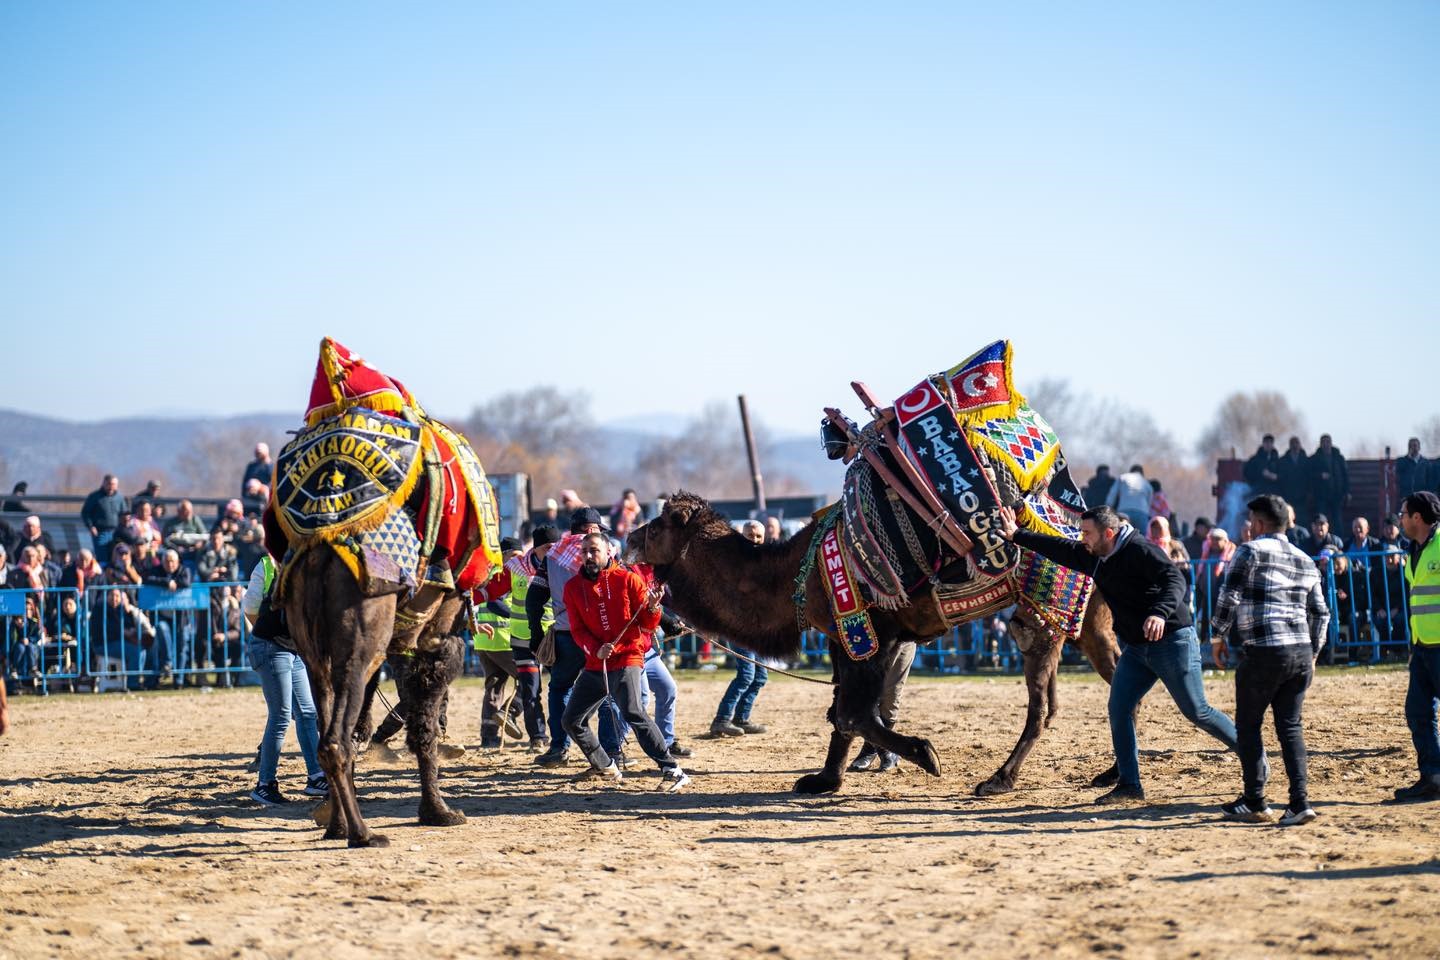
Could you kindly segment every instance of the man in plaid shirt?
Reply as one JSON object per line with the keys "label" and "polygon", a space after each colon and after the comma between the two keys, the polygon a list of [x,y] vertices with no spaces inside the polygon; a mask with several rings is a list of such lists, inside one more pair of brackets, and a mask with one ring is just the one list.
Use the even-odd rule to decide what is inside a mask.
{"label": "man in plaid shirt", "polygon": [[1221,809],[1227,818],[1244,822],[1269,822],[1274,818],[1263,797],[1267,774],[1261,730],[1265,709],[1272,709],[1289,782],[1291,800],[1278,822],[1283,826],[1303,824],[1316,818],[1307,797],[1307,757],[1301,718],[1304,696],[1313,676],[1313,665],[1326,636],[1329,619],[1319,572],[1313,560],[1289,542],[1285,535],[1289,507],[1279,496],[1266,494],[1247,503],[1254,539],[1236,549],[1212,617],[1215,663],[1225,663],[1226,635],[1233,630],[1242,658],[1235,672],[1237,742],[1244,778],[1244,793]]}

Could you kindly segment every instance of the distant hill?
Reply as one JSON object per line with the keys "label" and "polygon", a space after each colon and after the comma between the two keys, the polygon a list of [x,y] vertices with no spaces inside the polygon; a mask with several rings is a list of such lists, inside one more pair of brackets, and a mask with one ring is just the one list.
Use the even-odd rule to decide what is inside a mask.
{"label": "distant hill", "polygon": [[[236,480],[256,441],[266,441],[276,450],[301,423],[295,414],[258,412],[221,418],[192,416],[127,418],[89,422],[74,422],[11,410],[0,410],[0,484],[7,493],[13,483],[25,479],[33,493],[85,492],[92,488],[102,472],[119,474],[123,492],[132,493],[153,476],[165,482],[169,492],[234,496],[228,477]],[[776,438],[761,471],[768,477],[792,477],[810,493],[838,496],[844,468],[826,460],[814,438]],[[661,418],[632,418],[598,428],[594,440],[613,464],[632,464],[640,450],[657,437],[672,438],[672,425]],[[639,426],[647,420],[661,429],[646,431]],[[197,488],[218,485],[213,491]]]}

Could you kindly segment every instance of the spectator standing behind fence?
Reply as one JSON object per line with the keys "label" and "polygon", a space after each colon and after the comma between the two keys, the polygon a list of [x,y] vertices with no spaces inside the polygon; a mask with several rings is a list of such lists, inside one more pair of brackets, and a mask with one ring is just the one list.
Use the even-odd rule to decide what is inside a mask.
{"label": "spectator standing behind fence", "polygon": [[1275,437],[1267,433],[1262,439],[1262,444],[1245,464],[1243,470],[1244,478],[1251,488],[1252,493],[1259,494],[1279,493],[1280,487],[1280,456],[1275,446]]}
{"label": "spectator standing behind fence", "polygon": [[222,529],[218,526],[210,532],[208,545],[201,555],[197,565],[200,579],[205,582],[218,582],[238,580],[237,563],[237,553],[234,547],[227,543]]}
{"label": "spectator standing behind fence", "polygon": [[18,555],[19,551],[28,546],[44,546],[49,553],[53,554],[54,550],[53,540],[48,532],[43,531],[40,517],[35,515],[25,517],[20,531],[14,543],[14,554]]}
{"label": "spectator standing behind fence", "polygon": [[642,522],[643,515],[635,490],[627,488],[623,491],[620,499],[613,507],[610,516],[611,532],[623,545],[632,530]]}
{"label": "spectator standing behind fence", "polygon": [[273,561],[267,556],[253,570],[242,601],[243,610],[251,629],[247,652],[250,664],[260,677],[267,708],[267,719],[261,743],[258,783],[249,796],[263,805],[273,807],[290,801],[278,788],[277,773],[279,757],[293,713],[296,717],[296,734],[307,769],[307,782],[303,792],[309,796],[326,796],[329,791],[317,754],[319,738],[316,714],[304,661],[291,650],[283,609],[272,603],[272,592],[276,577]]}
{"label": "spectator standing behind fence", "polygon": [[1110,493],[1115,483],[1115,478],[1111,475],[1109,465],[1101,464],[1096,467],[1096,472],[1086,484],[1083,491],[1083,496],[1087,506],[1098,506],[1106,503]]}
{"label": "spectator standing behind fence", "polygon": [[176,551],[187,566],[194,568],[208,538],[205,524],[195,515],[192,501],[183,498],[176,507],[176,515],[165,523],[163,530],[165,547]]}
{"label": "spectator standing behind fence", "polygon": [[239,486],[243,496],[247,486],[251,480],[255,480],[268,488],[272,483],[274,467],[268,444],[261,442],[257,442],[254,448],[254,459],[246,465]]}
{"label": "spectator standing behind fence", "polygon": [[[753,705],[760,691],[768,681],[768,670],[763,664],[756,662],[754,652],[737,645],[736,652],[743,655],[734,657],[735,675],[722,696],[710,728],[712,736],[737,736],[766,733],[766,727],[750,720]],[[764,543],[764,526],[755,520],[747,520],[740,527],[740,533],[757,546]]]}
{"label": "spectator standing behind fence", "polygon": [[1097,799],[1098,804],[1143,799],[1134,718],[1135,709],[1158,680],[1164,684],[1185,718],[1232,750],[1236,750],[1235,726],[1227,716],[1209,705],[1203,688],[1199,646],[1190,612],[1183,602],[1184,580],[1167,555],[1140,535],[1109,507],[1092,508],[1081,515],[1081,543],[1018,529],[1013,508],[1002,508],[998,530],[1004,537],[1051,560],[1091,576],[1113,614],[1114,629],[1122,649],[1111,684],[1108,712],[1119,780],[1113,790]]}
{"label": "spectator standing behind fence", "polygon": [[1325,640],[1329,617],[1320,577],[1314,563],[1283,536],[1287,507],[1277,495],[1261,495],[1247,504],[1255,539],[1238,548],[1228,570],[1214,615],[1214,660],[1225,663],[1227,635],[1233,634],[1241,659],[1235,671],[1237,745],[1243,771],[1243,793],[1221,809],[1227,819],[1244,822],[1269,822],[1273,817],[1264,797],[1268,773],[1261,729],[1267,708],[1272,712],[1289,783],[1289,804],[1279,819],[1280,826],[1304,825],[1317,817],[1308,800],[1308,763],[1302,723],[1303,699],[1312,679],[1314,662]]}
{"label": "spectator standing behind fence", "polygon": [[103,602],[91,601],[88,644],[93,668],[96,673],[113,671],[117,665],[124,671],[126,689],[137,690],[143,685],[153,690],[158,682],[157,672],[151,659],[142,678],[142,662],[147,648],[154,645],[155,629],[144,613],[134,606],[125,589],[106,589]]}
{"label": "spectator standing behind fence", "polygon": [[[195,628],[191,614],[186,610],[156,610],[153,615],[158,629],[163,623],[169,634],[167,648],[159,653],[162,683],[170,676],[176,666],[183,670],[191,666],[192,639]],[[159,562],[143,574],[143,584],[172,594],[191,588],[192,580],[190,571],[182,565],[177,551],[167,550],[160,555]],[[183,681],[176,679],[176,687],[182,685]]]}
{"label": "spectator standing behind fence", "polygon": [[1415,492],[1431,489],[1434,483],[1440,478],[1435,475],[1436,463],[1421,456],[1421,441],[1413,437],[1408,440],[1406,454],[1395,461],[1395,465],[1398,493],[1401,498]]}
{"label": "spectator standing behind fence", "polygon": [[1339,449],[1334,447],[1330,434],[1323,434],[1320,439],[1319,445],[1308,461],[1310,491],[1316,513],[1325,514],[1337,525],[1343,521],[1343,511],[1350,501],[1350,485],[1346,460]]}
{"label": "spectator standing behind fence", "polygon": [[150,479],[142,490],[130,498],[132,509],[138,512],[141,504],[146,502],[151,506],[152,518],[160,516],[162,512],[161,506],[158,502],[161,486],[160,482]]}
{"label": "spectator standing behind fence", "polygon": [[1192,558],[1200,558],[1210,532],[1214,526],[1213,522],[1207,517],[1199,515],[1193,523],[1190,535],[1182,540],[1183,545]]}
{"label": "spectator standing behind fence", "polygon": [[28,494],[28,483],[23,481],[14,484],[11,495],[0,506],[0,512],[9,513],[26,513],[28,509],[21,498]]}
{"label": "spectator standing behind fence", "polygon": [[1410,588],[1410,646],[1409,679],[1404,709],[1418,761],[1419,777],[1415,784],[1395,790],[1396,801],[1440,799],[1440,738],[1437,734],[1437,700],[1440,696],[1440,538],[1436,534],[1440,519],[1440,498],[1428,490],[1407,495],[1402,502],[1400,522],[1412,545],[1403,569]]}
{"label": "spectator standing behind fence", "polygon": [[133,559],[133,549],[129,544],[117,543],[111,553],[111,561],[105,570],[105,582],[110,585],[127,586],[139,585],[143,579]]}
{"label": "spectator standing behind fence", "polygon": [[157,546],[162,542],[163,538],[158,525],[154,519],[154,506],[149,500],[139,502],[134,508],[134,511],[126,526],[132,540],[137,545],[144,543],[153,546]]}
{"label": "spectator standing behind fence", "polygon": [[72,588],[82,595],[87,586],[104,582],[104,571],[89,549],[82,548],[77,552],[74,560],[63,568],[59,584],[62,588]]}
{"label": "spectator standing behind fence", "polygon": [[1109,493],[1104,503],[1126,517],[1131,526],[1136,530],[1144,530],[1151,514],[1150,507],[1153,494],[1153,489],[1144,474],[1143,467],[1135,463],[1129,470],[1118,478]]}
{"label": "spectator standing behind fence", "polygon": [[1278,491],[1290,506],[1303,516],[1307,516],[1314,511],[1309,501],[1309,463],[1299,436],[1290,436],[1287,449],[1278,459],[1277,471],[1279,476]]}
{"label": "spectator standing behind fence", "polygon": [[1161,481],[1157,479],[1151,479],[1149,483],[1152,490],[1148,518],[1163,518],[1168,522],[1173,515],[1173,512],[1167,497],[1163,491]]}
{"label": "spectator standing behind fence", "polygon": [[121,513],[129,511],[129,504],[125,497],[118,493],[118,478],[112,474],[106,474],[99,488],[88,495],[82,507],[81,514],[82,521],[88,528],[92,536],[96,555],[103,557],[110,555],[110,546],[115,538],[115,532],[121,521]]}

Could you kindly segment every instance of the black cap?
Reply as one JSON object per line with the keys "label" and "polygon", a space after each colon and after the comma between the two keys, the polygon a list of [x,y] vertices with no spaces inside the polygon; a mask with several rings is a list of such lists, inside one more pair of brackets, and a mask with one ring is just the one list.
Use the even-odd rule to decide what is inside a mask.
{"label": "black cap", "polygon": [[1429,491],[1417,491],[1406,496],[1402,502],[1402,510],[1419,514],[1424,523],[1433,524],[1440,520],[1440,497]]}
{"label": "black cap", "polygon": [[1329,524],[1329,519],[1324,513],[1317,513],[1312,517],[1311,524]]}
{"label": "black cap", "polygon": [[538,547],[553,544],[559,542],[561,538],[561,532],[552,524],[543,524],[535,528],[532,535],[532,542],[534,547]]}
{"label": "black cap", "polygon": [[570,533],[578,533],[586,526],[592,524],[603,525],[603,519],[600,513],[593,507],[585,506],[576,509],[572,514],[570,521]]}
{"label": "black cap", "polygon": [[522,545],[520,540],[514,537],[501,537],[500,546],[501,552],[508,552],[520,550]]}
{"label": "black cap", "polygon": [[1205,516],[1198,516],[1194,522],[1194,526],[1198,526],[1203,525],[1209,528],[1213,528],[1214,524],[1211,519]]}

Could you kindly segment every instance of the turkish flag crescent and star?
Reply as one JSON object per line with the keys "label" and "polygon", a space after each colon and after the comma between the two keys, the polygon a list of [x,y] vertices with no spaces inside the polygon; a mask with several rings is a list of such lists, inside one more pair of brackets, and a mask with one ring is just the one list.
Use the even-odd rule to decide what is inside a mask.
{"label": "turkish flag crescent and star", "polygon": [[984,348],[946,373],[952,389],[956,411],[961,411],[1010,402],[1011,396],[1006,382],[1005,369],[1005,358],[1007,341],[1000,340]]}

